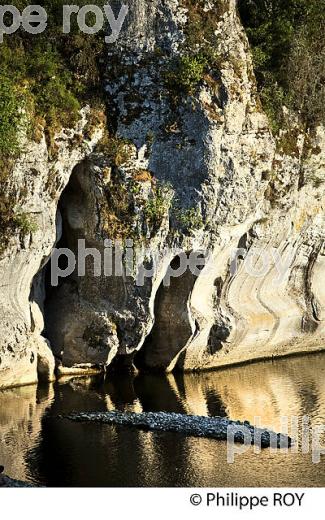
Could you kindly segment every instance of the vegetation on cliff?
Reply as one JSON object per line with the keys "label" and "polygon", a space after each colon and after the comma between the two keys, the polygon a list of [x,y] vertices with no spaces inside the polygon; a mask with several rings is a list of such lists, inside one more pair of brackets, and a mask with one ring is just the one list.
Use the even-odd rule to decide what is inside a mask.
{"label": "vegetation on cliff", "polygon": [[263,106],[268,114],[275,132],[279,130],[283,123],[283,104],[298,114],[302,125],[307,129],[325,122],[325,3],[318,0],[239,0],[238,5],[240,14],[248,35],[252,47],[256,74]]}
{"label": "vegetation on cliff", "polygon": [[[89,35],[80,32],[73,16],[70,34],[63,34],[63,6],[68,3],[63,0],[46,0],[40,4],[46,9],[48,17],[47,29],[42,33],[37,35],[30,34],[21,28],[16,33],[4,36],[4,41],[0,45],[0,211],[0,252],[15,228],[25,234],[36,229],[28,215],[20,213],[15,208],[15,197],[8,195],[5,185],[16,159],[21,152],[22,135],[26,135],[37,142],[45,132],[49,150],[51,152],[54,134],[63,127],[72,127],[80,117],[79,111],[82,105],[87,103],[93,106],[97,105],[102,96],[101,73],[101,57],[105,43],[103,34]],[[31,3],[27,0],[17,0],[12,3],[21,13]],[[93,0],[92,4],[101,6],[105,4],[105,0]],[[79,0],[73,3],[80,6],[88,4],[87,0]],[[86,22],[91,26],[93,22],[90,15]],[[10,25],[11,19],[5,17],[5,24]]]}
{"label": "vegetation on cliff", "polygon": [[[63,24],[62,16],[65,0],[45,0],[42,4],[48,15],[48,26],[44,32],[38,35],[32,35],[20,28],[15,34],[4,35],[4,41],[0,46],[0,60],[1,64],[0,83],[0,156],[14,156],[18,151],[18,137],[23,118],[28,118],[30,135],[35,138],[35,124],[40,123],[50,133],[64,126],[69,127],[76,122],[81,103],[86,102],[94,102],[101,94],[100,58],[104,44],[103,34],[87,35],[79,31],[76,23],[72,24],[70,34],[63,34],[62,28]],[[31,3],[26,0],[16,0],[13,4],[21,11]],[[81,6],[90,3],[85,0],[80,0],[74,3]],[[91,4],[104,5],[104,0],[94,0]],[[92,24],[91,15],[87,23]]]}

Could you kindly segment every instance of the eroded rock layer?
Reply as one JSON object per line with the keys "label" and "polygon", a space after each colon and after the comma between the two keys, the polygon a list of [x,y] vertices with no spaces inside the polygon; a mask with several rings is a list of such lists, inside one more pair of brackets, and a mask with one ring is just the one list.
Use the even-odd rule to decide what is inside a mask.
{"label": "eroded rock layer", "polygon": [[[325,265],[324,236],[324,191],[325,133],[322,127],[307,135],[296,129],[295,146],[281,146],[273,136],[258,97],[249,45],[237,13],[235,0],[196,2],[185,0],[133,0],[119,41],[108,49],[105,83],[109,135],[94,149],[104,130],[99,126],[88,141],[85,136],[86,112],[78,128],[56,136],[57,158],[50,160],[44,137],[39,144],[29,142],[5,189],[8,196],[14,195],[22,215],[32,215],[38,229],[28,226],[24,234],[16,230],[2,248],[0,262],[1,283],[0,300],[1,306],[0,387],[34,382],[39,377],[53,379],[55,354],[61,370],[136,364],[140,368],[171,371],[176,367],[186,370],[205,369],[277,356],[324,349],[325,294],[322,281]],[[48,288],[49,259],[55,243],[77,254],[80,240],[103,256],[110,240],[123,248],[121,273],[94,272],[93,257],[89,255],[82,277],[77,268],[55,288]],[[172,278],[169,285],[163,282],[169,269],[178,270],[182,253],[206,259],[200,269]],[[126,248],[137,260],[128,268]],[[199,58],[189,59],[192,52],[204,57],[204,74]],[[113,262],[120,254],[114,249]],[[144,269],[152,273],[144,277]]]}

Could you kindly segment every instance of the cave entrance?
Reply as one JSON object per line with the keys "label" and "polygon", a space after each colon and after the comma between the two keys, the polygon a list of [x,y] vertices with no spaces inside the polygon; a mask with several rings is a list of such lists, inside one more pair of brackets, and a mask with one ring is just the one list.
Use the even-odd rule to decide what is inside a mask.
{"label": "cave entrance", "polygon": [[[57,358],[61,359],[62,355],[62,343],[59,330],[61,325],[57,322],[57,311],[65,300],[66,293],[76,292],[76,274],[74,273],[65,278],[59,278],[58,286],[53,286],[52,280],[53,256],[51,255],[34,279],[31,292],[30,300],[36,302],[39,307],[44,319],[44,329],[42,334],[50,343],[53,353]],[[56,220],[56,240],[53,248],[62,249],[67,249],[75,252],[78,238],[82,238],[82,226],[78,226],[78,208],[83,208],[84,196],[80,183],[80,170],[83,165],[78,165],[74,169],[66,188],[64,189],[58,202]],[[68,266],[68,258],[64,255],[60,255],[59,259],[54,260],[58,263],[59,269],[64,271]]]}
{"label": "cave entrance", "polygon": [[[78,249],[78,240],[84,238],[85,230],[85,210],[87,206],[87,201],[84,186],[85,169],[83,163],[75,167],[68,183],[62,194],[58,203],[57,218],[57,236],[56,249],[66,249],[73,252],[76,258]],[[78,297],[78,287],[77,272],[75,271],[68,276],[59,278],[57,286],[53,286],[52,278],[53,258],[51,258],[46,267],[45,276],[45,300],[44,305],[45,327],[44,333],[51,343],[53,352],[57,357],[62,358],[64,346],[63,343],[62,325],[61,321],[65,313],[62,309],[62,305],[66,307],[66,313],[69,313]],[[59,256],[58,265],[59,269],[63,271],[68,267],[68,258],[63,254]]]}
{"label": "cave entrance", "polygon": [[[151,332],[147,338],[142,348],[135,358],[135,365],[139,368],[160,371],[170,370],[172,363],[187,343],[196,332],[197,324],[192,315],[190,304],[190,300],[193,289],[198,276],[197,272],[193,273],[189,266],[186,271],[179,276],[172,277],[170,281],[170,285],[166,287],[165,280],[161,283],[156,296],[154,310],[155,322]],[[170,267],[174,272],[178,271],[182,260],[177,255],[171,262]]]}

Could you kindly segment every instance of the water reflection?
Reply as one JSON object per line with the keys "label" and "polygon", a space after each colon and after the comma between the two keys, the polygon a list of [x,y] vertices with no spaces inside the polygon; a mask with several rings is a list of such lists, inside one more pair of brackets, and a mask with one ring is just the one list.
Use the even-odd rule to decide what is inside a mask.
{"label": "water reflection", "polygon": [[196,375],[189,374],[183,380],[184,387],[183,398],[187,405],[186,412],[191,413],[202,413],[206,405],[206,415],[225,415],[232,419],[239,420],[248,420],[253,423],[255,417],[260,417],[262,426],[268,426],[280,431],[281,427],[280,417],[309,415],[311,419],[311,424],[325,423],[325,355],[318,355],[310,357],[291,358],[271,363],[262,363],[224,370],[219,372]]}
{"label": "water reflection", "polygon": [[37,478],[33,478],[32,472],[28,462],[29,455],[37,446],[41,439],[42,419],[54,400],[54,390],[52,385],[42,389],[35,386],[28,386],[17,389],[13,389],[5,390],[0,392],[0,457],[1,463],[16,479],[27,480],[33,482],[38,482]]}
{"label": "water reflection", "polygon": [[309,415],[312,425],[325,423],[325,354],[306,357],[294,358],[201,374],[180,374],[164,376],[142,375],[135,377],[117,375],[104,382],[101,378],[69,379],[45,388],[28,387],[0,392],[0,462],[11,476],[51,486],[276,486],[325,486],[325,464],[312,465],[311,455],[274,453],[266,451],[257,456],[251,450],[239,457],[233,465],[226,464],[226,444],[210,440],[186,438],[180,435],[136,431],[125,428],[73,423],[60,419],[58,415],[81,410],[173,411],[190,414],[228,416],[233,419],[254,421],[254,417],[259,416],[262,424],[280,430],[280,417]]}

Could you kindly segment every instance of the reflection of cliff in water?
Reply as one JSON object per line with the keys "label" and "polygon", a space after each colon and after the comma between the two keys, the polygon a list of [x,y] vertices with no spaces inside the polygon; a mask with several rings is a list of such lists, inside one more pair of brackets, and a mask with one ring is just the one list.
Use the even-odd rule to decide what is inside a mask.
{"label": "reflection of cliff in water", "polygon": [[294,358],[201,374],[149,375],[111,377],[105,382],[101,379],[71,379],[47,388],[28,387],[0,392],[0,462],[11,476],[50,485],[137,486],[282,486],[325,485],[325,464],[311,464],[311,455],[271,453],[267,450],[257,456],[250,450],[230,465],[226,464],[226,444],[204,439],[193,439],[173,434],[161,434],[131,430],[126,428],[71,423],[57,417],[71,411],[91,410],[168,411],[201,415],[226,415],[233,419],[254,421],[254,417],[260,416],[261,424],[280,431],[280,417],[309,415],[312,424],[325,423],[325,355],[317,355],[310,357]]}
{"label": "reflection of cliff in water", "polygon": [[262,426],[272,426],[277,432],[281,430],[280,416],[285,417],[309,415],[312,424],[319,423],[319,419],[323,418],[325,423],[325,355],[309,357],[304,357],[279,360],[273,363],[269,362],[249,365],[200,375],[190,374],[180,380],[183,385],[182,396],[187,405],[187,412],[195,414],[214,414],[210,407],[218,401],[222,403],[226,415],[235,420],[247,420],[254,423],[254,417],[260,417]]}
{"label": "reflection of cliff in water", "polygon": [[10,474],[19,480],[23,480],[38,481],[37,470],[34,463],[33,458],[29,456],[33,450],[37,450],[41,438],[42,424],[42,419],[48,407],[50,407],[54,397],[54,391],[52,385],[41,389],[34,385],[0,391],[0,462]]}

